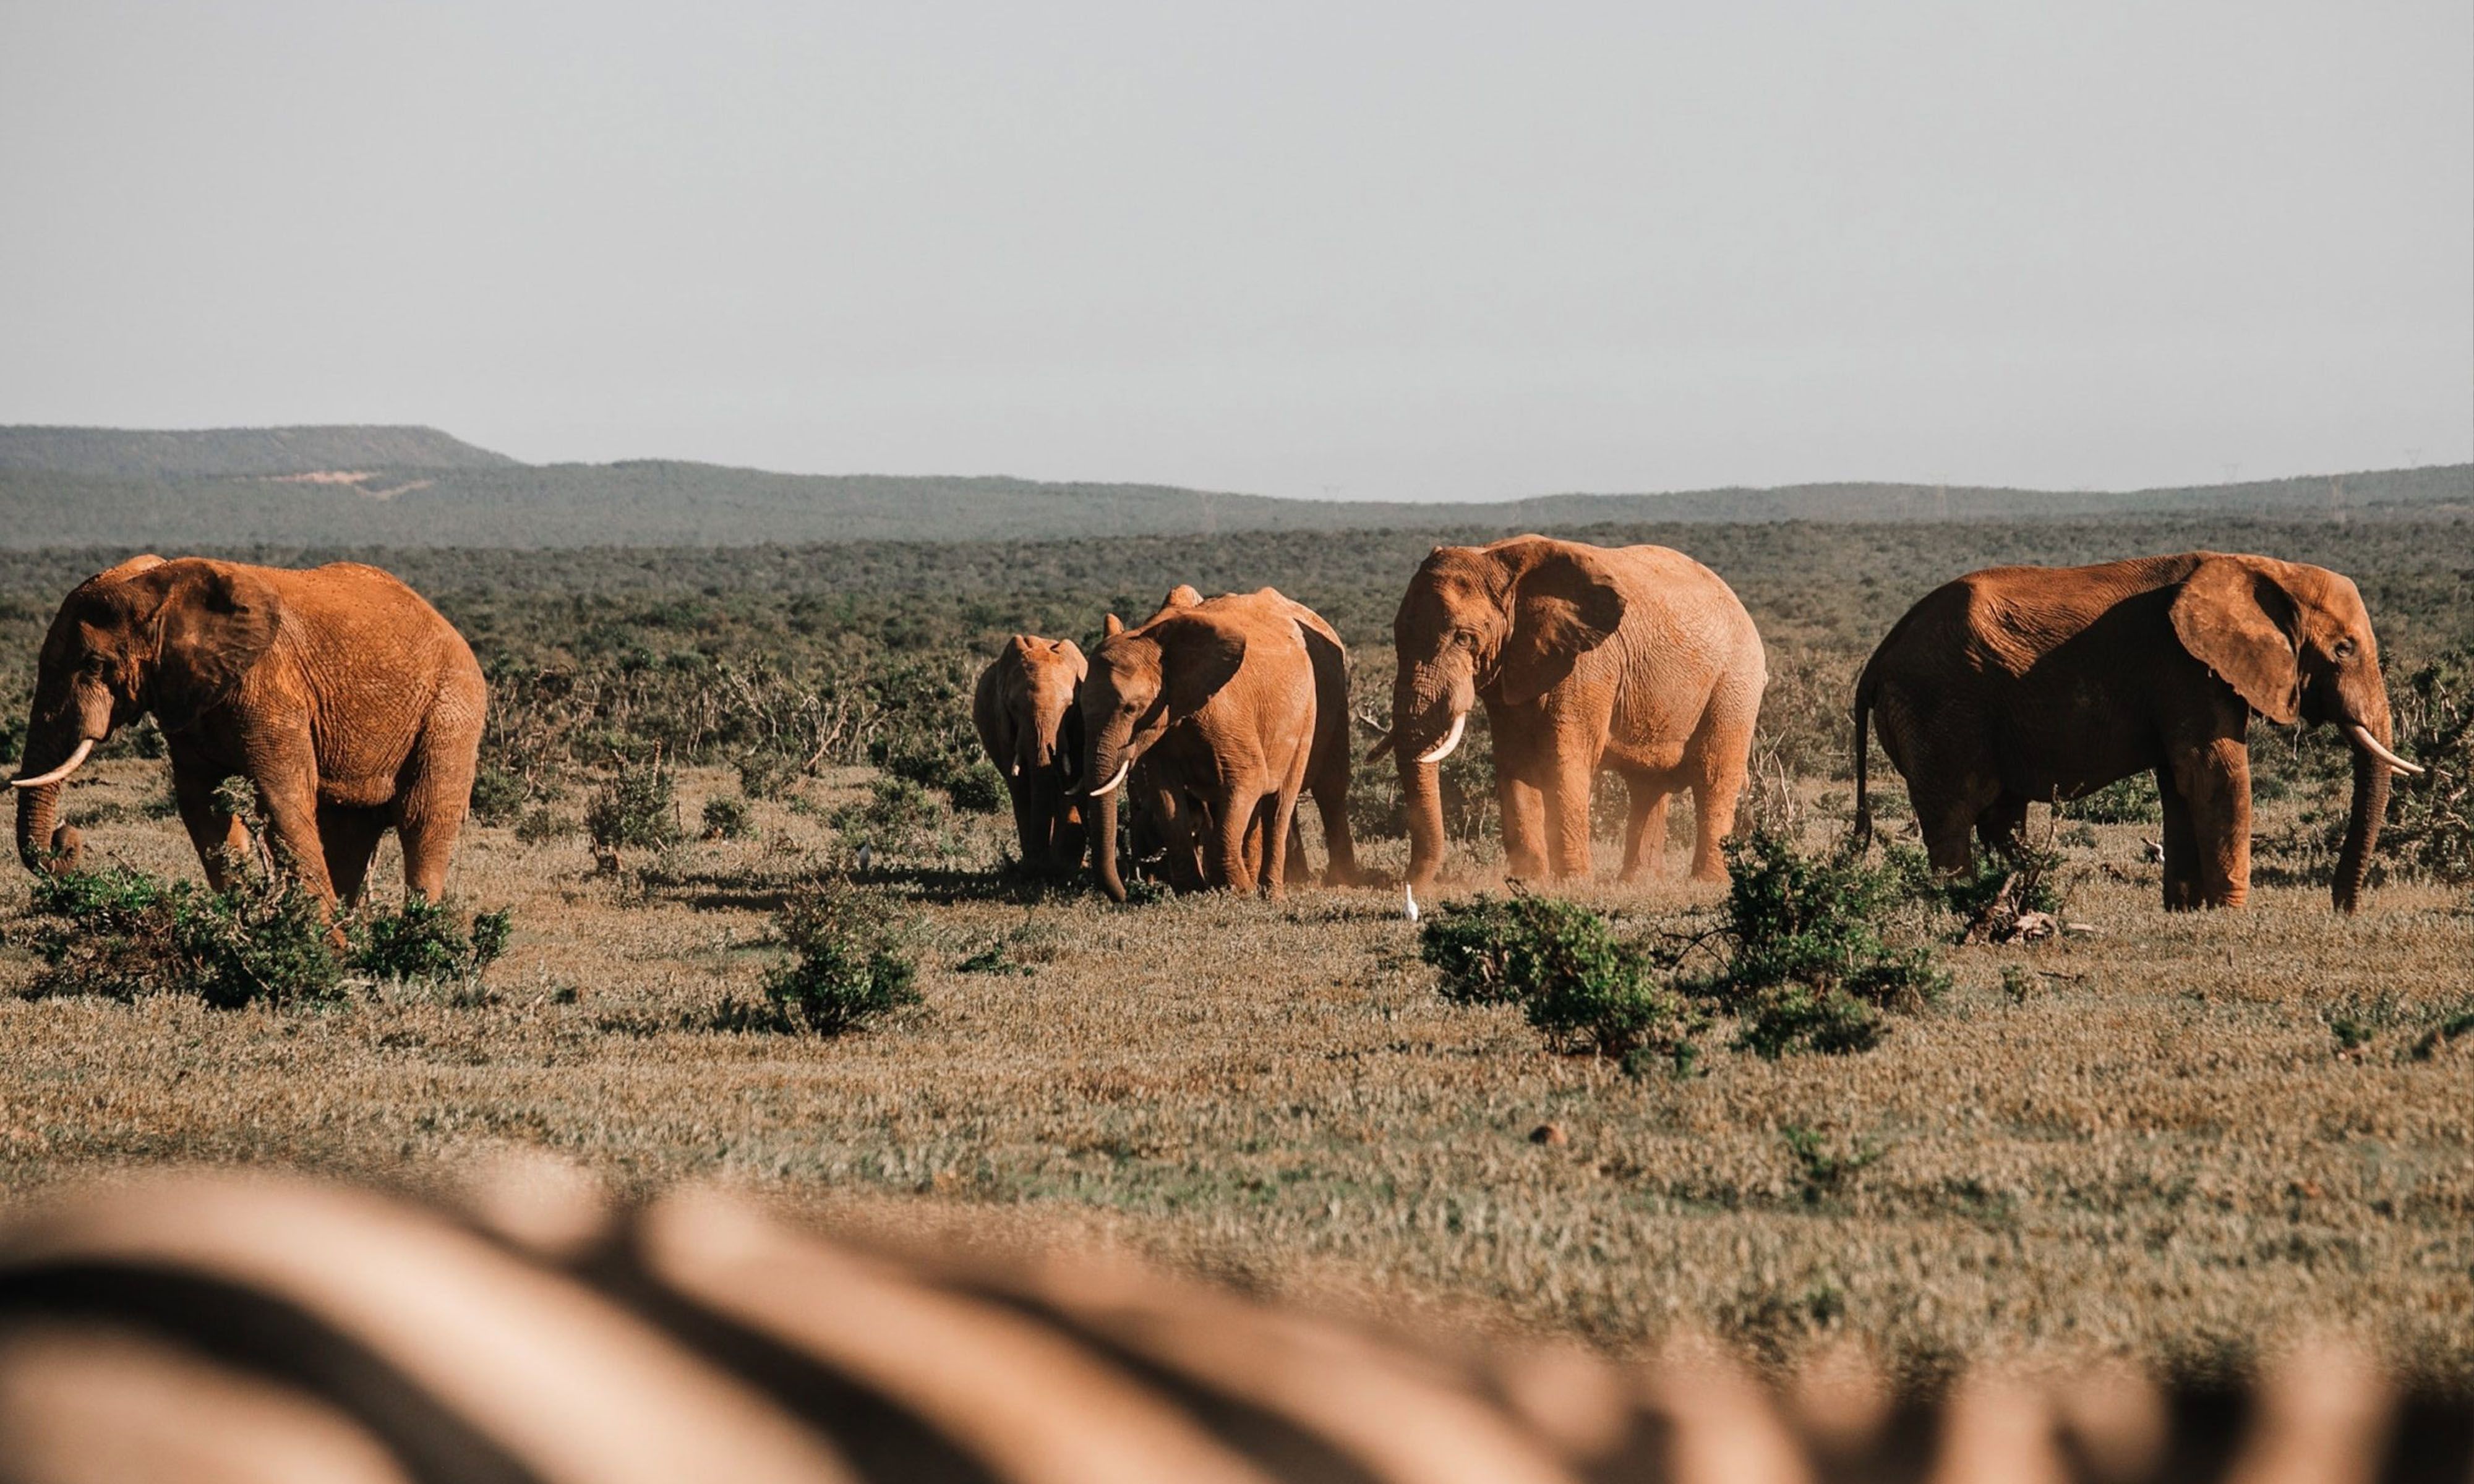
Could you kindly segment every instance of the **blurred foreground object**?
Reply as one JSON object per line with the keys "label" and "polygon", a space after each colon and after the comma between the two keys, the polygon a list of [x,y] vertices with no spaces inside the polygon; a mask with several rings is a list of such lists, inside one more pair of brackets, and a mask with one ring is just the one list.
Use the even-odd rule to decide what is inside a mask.
{"label": "blurred foreground object", "polygon": [[2164,1391],[2125,1373],[2046,1386],[1971,1375],[1936,1398],[1899,1398],[1852,1352],[1826,1358],[1776,1396],[1708,1348],[1679,1347],[1637,1368],[1554,1347],[1472,1351],[1246,1299],[1117,1259],[986,1254],[808,1231],[710,1189],[617,1209],[568,1166],[519,1164],[478,1182],[453,1209],[308,1181],[209,1174],[156,1174],[12,1213],[0,1225],[0,1482],[84,1484],[134,1480],[622,1484],[686,1481],[1332,1481],[1336,1484],[1611,1484],[1614,1481],[2039,1480],[2466,1481],[2474,1478],[2474,1408],[2404,1396],[2341,1351],[2297,1352],[2245,1389]]}

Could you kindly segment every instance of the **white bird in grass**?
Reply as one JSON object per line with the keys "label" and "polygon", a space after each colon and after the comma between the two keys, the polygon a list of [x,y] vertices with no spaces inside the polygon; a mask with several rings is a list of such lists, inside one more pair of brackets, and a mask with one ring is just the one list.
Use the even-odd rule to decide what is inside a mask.
{"label": "white bird in grass", "polygon": [[872,859],[872,850],[870,846],[863,843],[856,851],[856,864],[858,872],[863,874],[869,871]]}
{"label": "white bird in grass", "polygon": [[1413,887],[1404,884],[1405,919],[1413,925],[1419,922],[1420,916],[1420,910],[1415,898]]}

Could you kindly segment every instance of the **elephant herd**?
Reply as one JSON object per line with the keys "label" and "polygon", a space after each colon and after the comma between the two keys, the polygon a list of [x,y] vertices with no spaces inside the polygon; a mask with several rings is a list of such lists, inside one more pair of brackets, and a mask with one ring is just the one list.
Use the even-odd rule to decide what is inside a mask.
{"label": "elephant herd", "polygon": [[[2068,568],[2002,566],[1962,576],[1922,598],[1892,629],[1862,670],[1854,700],[1856,839],[1869,835],[1869,730],[1904,778],[1934,868],[1964,872],[1976,838],[1997,848],[2016,838],[2030,802],[2071,799],[2146,772],[2162,798],[2165,905],[2239,907],[2249,889],[2249,719],[2335,725],[2354,748],[2352,808],[2332,888],[2340,911],[2357,908],[2393,774],[2423,771],[2396,755],[2375,637],[2360,592],[2342,574],[2262,557],[2197,552]],[[470,800],[488,696],[478,663],[451,624],[394,576],[354,562],[297,571],[146,555],[87,579],[64,599],[42,644],[17,793],[17,850],[31,870],[77,866],[83,842],[56,818],[62,784],[115,730],[151,713],[165,737],[178,810],[213,883],[245,832],[218,799],[227,778],[250,781],[282,857],[322,900],[356,898],[382,833],[400,833],[409,892],[437,897]],[[1629,786],[1623,879],[1659,874],[1672,795],[1694,796],[1693,876],[1719,879],[1768,675],[1758,631],[1729,586],[1688,556],[1654,545],[1611,548],[1527,535],[1481,546],[1437,546],[1411,578],[1395,619],[1392,726],[1369,756],[1394,755],[1409,818],[1411,888],[1432,882],[1445,854],[1439,767],[1462,743],[1474,706],[1489,722],[1508,874],[1537,880],[1588,874],[1593,780],[1612,770]],[[1361,881],[1347,809],[1352,758],[1346,648],[1322,617],[1271,588],[1207,598],[1182,586],[1139,625],[1111,616],[1088,656],[1070,640],[1017,634],[978,680],[973,722],[1008,788],[1025,864],[1065,874],[1089,864],[1102,890],[1122,900],[1119,831],[1176,887],[1281,891],[1306,874],[1296,819],[1300,795],[1316,800],[1332,884]]]}

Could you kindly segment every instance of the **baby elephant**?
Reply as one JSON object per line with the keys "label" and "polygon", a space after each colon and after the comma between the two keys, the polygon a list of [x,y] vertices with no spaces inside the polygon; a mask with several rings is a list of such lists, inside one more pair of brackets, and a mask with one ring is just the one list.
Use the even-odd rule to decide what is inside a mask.
{"label": "baby elephant", "polygon": [[1018,634],[978,678],[972,717],[983,749],[1004,777],[1011,798],[1022,861],[1031,868],[1068,874],[1079,867],[1084,830],[1074,785],[1081,750],[1080,689],[1088,667],[1084,655],[1072,641]]}

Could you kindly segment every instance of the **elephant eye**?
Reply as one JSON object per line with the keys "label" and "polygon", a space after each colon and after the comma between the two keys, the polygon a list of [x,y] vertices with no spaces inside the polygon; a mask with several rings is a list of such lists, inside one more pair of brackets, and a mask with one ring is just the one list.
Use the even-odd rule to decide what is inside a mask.
{"label": "elephant eye", "polygon": [[2342,659],[2351,658],[2357,651],[2356,643],[2349,638],[2341,638],[2333,647],[2333,652],[2338,658]]}

